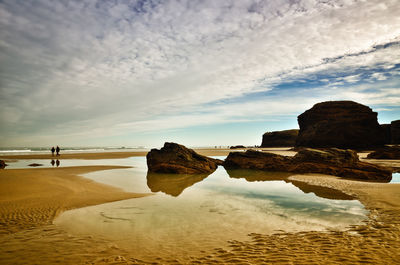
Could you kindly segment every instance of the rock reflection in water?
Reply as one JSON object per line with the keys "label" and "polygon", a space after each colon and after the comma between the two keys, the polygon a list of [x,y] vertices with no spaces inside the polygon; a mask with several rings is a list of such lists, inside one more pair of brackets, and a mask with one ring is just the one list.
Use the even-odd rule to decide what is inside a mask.
{"label": "rock reflection in water", "polygon": [[250,182],[259,181],[285,181],[286,183],[290,183],[297,187],[305,193],[313,193],[317,196],[322,198],[338,200],[354,200],[355,198],[338,190],[320,186],[312,185],[302,182],[288,179],[289,176],[293,175],[293,173],[285,172],[271,172],[256,170],[251,170],[236,169],[232,170],[226,170],[230,178],[243,178]]}
{"label": "rock reflection in water", "polygon": [[158,192],[160,191],[172,196],[176,197],[180,195],[186,188],[192,186],[192,185],[205,179],[210,174],[167,174],[155,173],[147,172],[147,184],[152,192]]}

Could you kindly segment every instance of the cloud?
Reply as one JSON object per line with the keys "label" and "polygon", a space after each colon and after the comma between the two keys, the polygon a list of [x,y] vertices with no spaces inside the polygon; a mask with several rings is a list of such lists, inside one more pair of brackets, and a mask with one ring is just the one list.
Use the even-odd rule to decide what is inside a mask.
{"label": "cloud", "polygon": [[[21,138],[32,137],[32,143],[40,138],[42,146],[49,143],[45,136],[60,135],[71,138],[70,145],[80,137],[118,135],[125,131],[144,131],[257,119],[270,119],[281,111],[283,115],[304,108],[307,102],[313,102],[318,98],[327,98],[339,86],[366,81],[361,73],[379,66],[386,71],[373,73],[367,78],[372,82],[392,80],[399,72],[395,65],[400,64],[400,30],[399,5],[394,1],[316,1],[258,1],[254,0],[230,1],[100,1],[91,0],[62,2],[6,0],[0,3],[0,28],[2,37],[0,43],[0,122],[5,125],[0,130],[4,138],[0,145],[18,145]],[[282,83],[312,76],[322,72],[331,76],[351,69],[362,69],[349,75],[338,76],[334,82],[329,77],[330,86],[321,85],[328,96],[314,97],[313,89],[297,91],[294,95],[310,93],[302,104],[281,97],[290,95],[278,91],[277,86]],[[374,92],[363,90],[356,92],[349,90],[346,96],[364,99],[379,98],[379,104],[399,104],[396,100],[379,96]],[[279,93],[283,96],[268,98],[265,102],[249,100],[249,95],[259,93]],[[287,111],[276,102],[287,102]],[[235,104],[228,103],[236,99],[246,100]]]}

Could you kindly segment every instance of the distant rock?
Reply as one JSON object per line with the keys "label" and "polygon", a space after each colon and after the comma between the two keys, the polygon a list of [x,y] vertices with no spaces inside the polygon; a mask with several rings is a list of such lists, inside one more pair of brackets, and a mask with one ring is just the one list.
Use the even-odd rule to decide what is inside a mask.
{"label": "distant rock", "polygon": [[291,130],[275,131],[271,132],[267,132],[263,135],[261,147],[291,147],[295,146],[296,141],[299,131],[298,129],[293,129]]}
{"label": "distant rock", "polygon": [[216,170],[218,165],[222,164],[222,160],[214,159],[200,155],[191,149],[186,148],[185,146],[174,143],[170,143],[166,142],[161,150],[153,149],[146,155],[147,161],[148,171],[151,172],[161,173],[184,174],[193,174],[210,173]]}
{"label": "distant rock", "polygon": [[43,164],[36,163],[32,163],[32,164],[27,165],[33,167],[43,166]]}
{"label": "distant rock", "polygon": [[283,156],[270,153],[266,153],[250,150],[243,152],[231,152],[226,159],[223,166],[228,170],[233,169],[252,169],[268,171],[288,172],[299,173],[316,173],[332,175],[346,178],[367,180],[387,182],[391,181],[391,170],[372,164],[359,161],[358,157],[355,151],[349,150],[344,150],[333,148],[322,150],[303,148],[293,157]]}
{"label": "distant rock", "polygon": [[0,160],[0,169],[3,169],[8,165],[4,162],[6,161]]}
{"label": "distant rock", "polygon": [[400,144],[400,120],[396,120],[391,122],[391,144]]}
{"label": "distant rock", "polygon": [[400,160],[400,146],[395,146],[391,147],[385,147],[377,150],[368,154],[367,158],[370,159],[385,159],[392,160],[392,159],[396,160]]}
{"label": "distant rock", "polygon": [[186,188],[191,186],[198,182],[199,182],[206,178],[210,174],[171,174],[157,173],[147,172],[147,184],[152,192],[163,192],[169,195],[176,197],[180,195]]}
{"label": "distant rock", "polygon": [[245,149],[246,147],[242,145],[237,145],[235,146],[231,146],[230,149]]}
{"label": "distant rock", "polygon": [[316,104],[310,109],[298,116],[298,121],[300,129],[296,142],[296,146],[313,147],[321,148],[330,147],[336,147],[346,149],[359,149],[382,146],[385,141],[384,132],[377,120],[377,113],[372,111],[369,107],[352,101],[330,101]]}

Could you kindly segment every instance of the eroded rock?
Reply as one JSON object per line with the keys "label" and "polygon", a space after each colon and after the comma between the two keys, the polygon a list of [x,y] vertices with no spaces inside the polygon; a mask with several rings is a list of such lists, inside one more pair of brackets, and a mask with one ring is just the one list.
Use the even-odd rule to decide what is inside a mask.
{"label": "eroded rock", "polygon": [[400,160],[400,146],[395,146],[393,147],[386,147],[377,150],[368,154],[367,158],[370,159],[379,159]]}
{"label": "eroded rock", "polygon": [[321,150],[307,148],[303,148],[293,157],[283,156],[270,153],[266,153],[250,150],[241,153],[237,152],[231,152],[225,160],[224,165],[225,169],[252,169],[268,171],[288,172],[299,173],[316,173],[332,175],[346,178],[366,180],[388,182],[391,180],[391,170],[383,167],[368,163],[359,161],[358,157],[355,151],[349,150],[344,150],[333,148]]}
{"label": "eroded rock", "polygon": [[384,131],[377,121],[377,113],[372,111],[369,107],[352,101],[330,101],[316,104],[310,109],[298,116],[298,121],[300,129],[296,142],[296,146],[312,147],[316,148],[335,147],[346,149],[359,149],[382,146],[385,142],[385,135]]}
{"label": "eroded rock", "polygon": [[152,149],[146,156],[147,160],[148,171],[151,172],[161,173],[184,174],[193,174],[210,173],[216,170],[218,165],[222,164],[222,160],[215,159],[200,155],[191,149],[186,148],[185,146],[174,143],[166,142],[160,150],[156,149]]}
{"label": "eroded rock", "polygon": [[263,135],[261,147],[292,147],[295,145],[299,130],[297,129],[293,129],[291,130],[275,131],[271,132],[267,132]]}

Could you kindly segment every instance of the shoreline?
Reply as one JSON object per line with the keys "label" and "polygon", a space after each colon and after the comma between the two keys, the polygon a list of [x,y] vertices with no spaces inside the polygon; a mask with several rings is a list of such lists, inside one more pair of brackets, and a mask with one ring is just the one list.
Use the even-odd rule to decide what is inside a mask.
{"label": "shoreline", "polygon": [[[41,154],[24,154],[0,155],[0,159],[5,161],[9,160],[13,160],[44,159],[83,159],[91,160],[102,159],[113,159],[126,158],[140,156],[145,156],[149,151],[135,151],[129,152],[123,151],[125,152],[90,152],[86,153],[80,152],[72,153],[63,153],[59,156],[52,156],[51,153]],[[231,152],[238,152],[252,149],[257,150],[266,151],[279,154],[284,153],[287,155],[293,155],[297,152],[293,151],[290,151],[289,148],[257,148],[235,149],[224,149],[203,148],[199,149],[192,149],[196,152],[201,155],[208,156],[227,156]]]}

